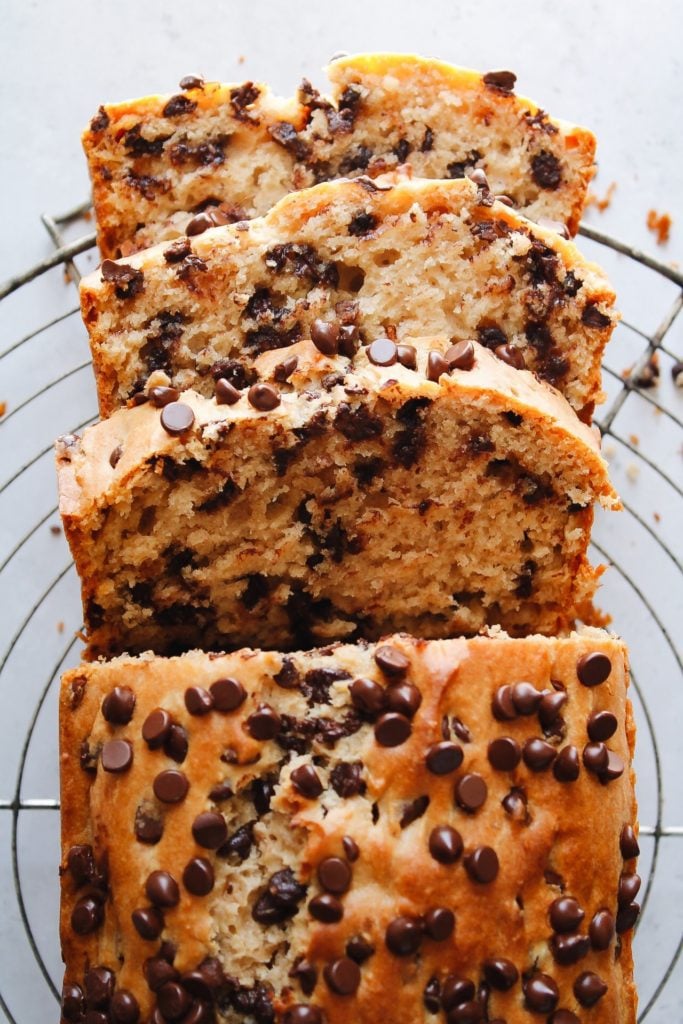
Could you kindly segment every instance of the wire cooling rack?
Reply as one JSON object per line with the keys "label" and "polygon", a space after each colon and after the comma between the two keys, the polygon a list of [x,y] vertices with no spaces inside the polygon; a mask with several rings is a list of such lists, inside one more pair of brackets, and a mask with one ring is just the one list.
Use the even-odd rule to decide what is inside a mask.
{"label": "wire cooling rack", "polygon": [[[49,258],[0,287],[0,400],[8,404],[0,423],[0,715],[0,911],[0,1012],[12,1024],[40,1024],[56,1015],[61,976],[58,934],[59,803],[58,799],[57,691],[60,674],[79,660],[81,614],[77,579],[58,521],[52,444],[56,434],[81,431],[97,414],[86,336],[73,287],[83,269],[95,267],[96,257],[87,204],[60,216],[41,218],[55,247]],[[582,248],[604,266],[616,285],[624,317],[611,342],[603,368],[608,399],[599,414],[604,449],[625,508],[621,514],[598,514],[592,556],[608,565],[600,600],[631,647],[634,704],[639,728],[636,762],[641,823],[642,912],[635,940],[636,970],[640,996],[639,1021],[660,1024],[683,1020],[683,530],[683,390],[675,387],[670,368],[683,359],[683,273],[585,226]]]}

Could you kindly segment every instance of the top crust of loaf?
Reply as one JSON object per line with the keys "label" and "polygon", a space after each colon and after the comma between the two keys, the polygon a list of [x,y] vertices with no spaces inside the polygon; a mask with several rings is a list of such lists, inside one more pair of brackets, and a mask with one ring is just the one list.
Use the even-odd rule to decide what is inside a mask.
{"label": "top crust of loaf", "polygon": [[102,106],[82,136],[92,181],[99,243],[103,256],[114,258],[182,232],[191,212],[222,201],[228,219],[261,215],[287,192],[333,177],[366,172],[373,176],[405,162],[423,177],[460,177],[475,166],[486,170],[494,190],[509,195],[520,209],[534,219],[546,217],[567,225],[571,235],[576,232],[594,168],[595,138],[588,130],[549,117],[535,103],[511,91],[515,76],[497,86],[501,79],[412,54],[359,54],[334,61],[327,70],[332,86],[332,97],[321,96],[305,79],[296,98],[278,98],[262,83],[223,84],[208,82],[175,95],[156,95]]}

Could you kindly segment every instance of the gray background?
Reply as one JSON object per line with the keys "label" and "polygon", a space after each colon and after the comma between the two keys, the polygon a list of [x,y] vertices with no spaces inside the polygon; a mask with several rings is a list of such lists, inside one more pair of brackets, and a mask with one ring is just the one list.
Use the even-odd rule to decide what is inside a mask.
{"label": "gray background", "polygon": [[[424,0],[418,5],[350,0],[338,5],[119,0],[115,3],[0,0],[0,280],[40,260],[53,249],[38,215],[59,213],[86,198],[88,185],[78,134],[101,101],[172,89],[188,72],[226,80],[263,79],[289,94],[304,73],[320,86],[324,62],[336,50],[412,50],[485,70],[508,67],[518,73],[518,88],[557,115],[590,125],[599,137],[598,193],[617,181],[613,204],[603,215],[590,210],[586,221],[669,262],[681,257],[683,245],[683,147],[681,141],[681,16],[674,0],[645,3],[471,2]],[[0,426],[0,925],[0,1018],[31,1024],[58,1018],[50,985],[59,986],[56,867],[58,860],[56,686],[61,669],[78,661],[79,591],[63,537],[49,530],[57,522],[51,439],[94,418],[96,409],[84,333],[77,314],[75,292],[59,267],[0,303],[0,398],[9,404]],[[683,696],[682,650],[683,392],[674,388],[669,373],[673,358],[683,359],[683,321],[679,316],[666,335],[659,388],[629,395],[614,418],[604,444],[626,511],[596,521],[594,558],[609,562],[601,600],[632,647],[639,743],[637,762],[643,836],[641,869],[647,901],[635,943],[642,1018],[654,1024],[683,1020],[683,962],[679,956],[683,919],[683,799],[681,795]],[[616,284],[624,317],[604,362],[608,402],[599,415],[610,419],[621,399],[621,372],[633,364],[681,296],[674,284],[586,240],[582,248],[604,264]],[[650,207],[670,211],[675,221],[669,246],[659,250],[644,223]],[[82,271],[96,263],[92,252],[79,259]],[[81,222],[72,233],[92,230]]]}

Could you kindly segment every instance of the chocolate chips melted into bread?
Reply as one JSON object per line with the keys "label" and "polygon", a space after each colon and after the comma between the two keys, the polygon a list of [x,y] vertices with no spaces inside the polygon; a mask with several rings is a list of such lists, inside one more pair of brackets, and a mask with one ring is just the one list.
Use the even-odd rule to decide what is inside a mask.
{"label": "chocolate chips melted into bread", "polygon": [[213,223],[226,223],[263,214],[286,193],[332,178],[376,174],[407,164],[417,177],[460,178],[477,167],[488,173],[492,188],[532,219],[550,218],[575,234],[594,167],[595,139],[589,131],[551,118],[531,102],[514,94],[515,76],[507,72],[482,75],[434,60],[405,55],[375,54],[344,58],[331,63],[332,97],[323,97],[305,79],[296,98],[286,100],[273,96],[264,84],[221,85],[196,79],[184,80],[176,96],[157,96],[101,107],[83,136],[92,182],[100,248],[104,257],[116,258],[181,233],[197,233]]}
{"label": "chocolate chips melted into bread", "polygon": [[454,341],[475,338],[513,365],[527,367],[562,391],[582,418],[589,420],[594,404],[601,399],[600,357],[616,321],[613,293],[598,268],[585,261],[573,245],[529,223],[493,198],[484,182],[397,181],[379,187],[368,179],[333,182],[285,197],[264,219],[206,230],[202,235],[152,249],[119,264],[109,261],[81,283],[82,314],[89,332],[102,414],[106,416],[142,389],[151,373],[163,370],[175,386],[213,395],[213,381],[227,359],[247,379],[260,352],[289,346],[308,334],[315,318],[352,320],[356,328],[346,350],[386,335],[401,342],[407,334],[443,333]]}
{"label": "chocolate chips melted into bread", "polygon": [[284,649],[334,639],[378,636],[402,628],[430,638],[474,632],[497,623],[515,635],[562,630],[589,612],[598,576],[585,559],[595,502],[616,503],[593,432],[579,422],[560,396],[475,343],[457,348],[437,339],[416,339],[410,348],[389,342],[357,354],[353,369],[338,357],[325,357],[311,341],[302,341],[285,354],[297,364],[282,384],[282,352],[267,353],[255,364],[261,383],[228,390],[230,402],[156,387],[144,405],[120,412],[87,431],[82,440],[67,438],[58,444],[62,517],[81,580],[91,656],[152,649],[163,654],[198,646],[214,650],[248,644]]}
{"label": "chocolate chips melted into bread", "polygon": [[[190,654],[172,661],[146,656],[84,666],[64,676],[61,699],[62,816],[62,941],[66,964],[63,1021],[202,1021],[226,1024],[378,1024],[451,1024],[464,1021],[634,1023],[630,932],[638,914],[636,814],[630,766],[633,739],[624,646],[603,632],[589,630],[565,639],[488,637],[432,642],[394,635],[378,645],[341,646],[290,655],[245,650],[232,655]],[[610,725],[593,739],[596,718]]]}

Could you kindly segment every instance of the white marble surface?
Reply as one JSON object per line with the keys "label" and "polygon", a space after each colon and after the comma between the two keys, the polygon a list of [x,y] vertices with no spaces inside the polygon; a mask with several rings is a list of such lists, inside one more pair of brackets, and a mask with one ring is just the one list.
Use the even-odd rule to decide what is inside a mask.
{"label": "white marble surface", "polygon": [[[614,202],[604,214],[588,213],[595,226],[673,261],[683,252],[683,146],[681,140],[681,6],[673,0],[568,3],[423,0],[419,5],[351,0],[337,6],[164,0],[101,2],[0,0],[0,224],[0,279],[31,265],[53,248],[38,217],[42,211],[57,213],[85,199],[88,186],[78,133],[102,100],[172,89],[189,72],[222,79],[262,78],[289,94],[304,73],[321,85],[323,64],[335,50],[386,49],[423,52],[482,69],[510,68],[518,73],[518,87],[552,112],[590,125],[599,136],[599,194],[616,180]],[[0,1020],[37,1024],[58,1018],[51,988],[60,984],[57,915],[58,820],[55,810],[30,808],[13,814],[7,803],[57,799],[56,683],[62,667],[78,661],[79,592],[63,537],[49,529],[57,523],[51,444],[54,435],[76,428],[96,415],[84,332],[76,311],[76,294],[57,269],[0,303],[0,399],[9,402],[0,433],[0,880]],[[604,443],[626,511],[597,519],[595,557],[609,562],[601,600],[632,647],[639,740],[637,762],[642,822],[667,832],[659,842],[644,837],[642,867],[648,903],[635,941],[643,1020],[655,1024],[683,1021],[683,960],[675,960],[683,929],[683,835],[669,834],[683,824],[681,725],[683,718],[683,576],[683,499],[683,392],[674,388],[669,371],[674,356],[683,359],[683,321],[680,316],[667,336],[660,387],[644,395],[630,394]],[[619,373],[637,358],[679,294],[675,286],[612,252],[584,242],[584,249],[604,263],[616,283],[624,318],[605,360],[608,415],[621,390]],[[669,246],[658,250],[644,223],[650,207],[670,211],[675,221]],[[81,258],[82,268],[93,264],[93,254]]]}

